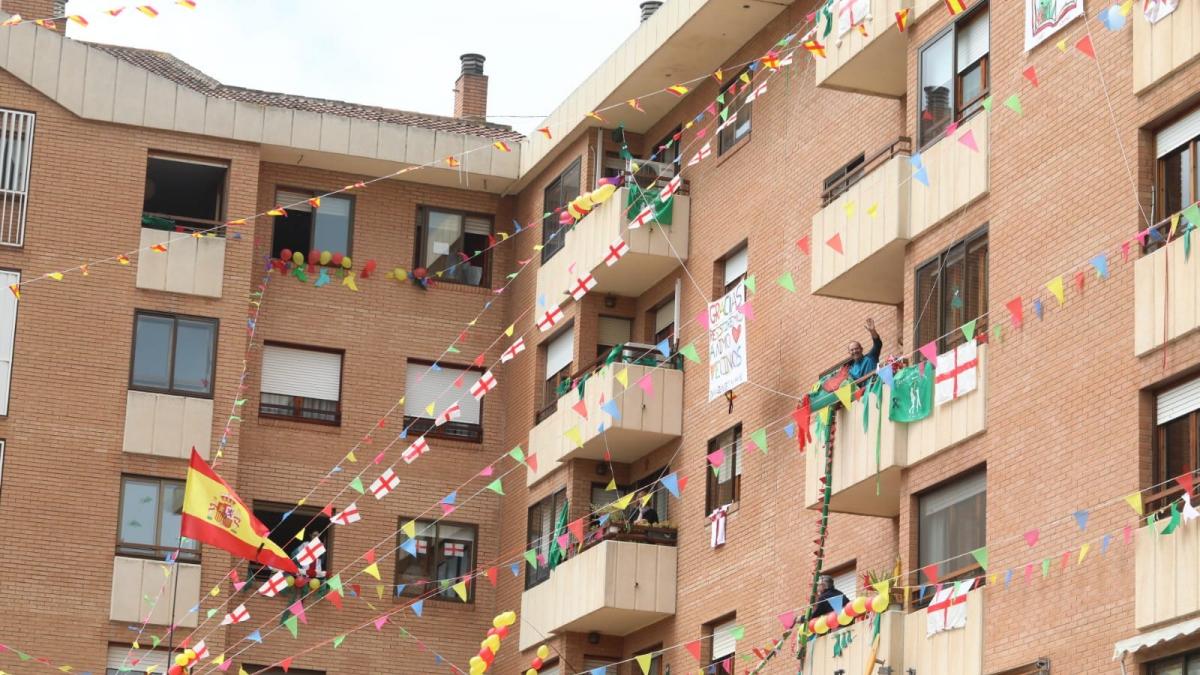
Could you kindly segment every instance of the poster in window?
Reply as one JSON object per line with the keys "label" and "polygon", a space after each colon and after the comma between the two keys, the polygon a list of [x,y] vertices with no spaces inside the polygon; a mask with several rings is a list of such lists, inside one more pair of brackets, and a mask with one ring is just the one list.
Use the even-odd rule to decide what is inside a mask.
{"label": "poster in window", "polygon": [[1026,0],[1025,33],[1025,50],[1029,51],[1048,38],[1074,19],[1083,15],[1084,11],[1084,5],[1083,0]]}
{"label": "poster in window", "polygon": [[709,351],[709,401],[715,400],[734,388],[748,380],[746,324],[744,310],[746,299],[745,282],[739,282],[736,287],[720,299],[708,305],[708,325],[710,334]]}
{"label": "poster in window", "polygon": [[1178,7],[1179,0],[1143,0],[1143,14],[1146,20],[1151,24],[1156,23],[1170,14]]}

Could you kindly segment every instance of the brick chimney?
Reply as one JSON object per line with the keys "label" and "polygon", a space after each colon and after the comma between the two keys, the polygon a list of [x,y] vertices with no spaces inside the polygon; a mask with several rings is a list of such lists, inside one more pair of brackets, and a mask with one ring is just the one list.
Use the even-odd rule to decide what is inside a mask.
{"label": "brick chimney", "polygon": [[454,117],[482,122],[486,120],[488,87],[488,79],[484,72],[485,56],[478,54],[468,53],[460,56],[461,64],[461,73],[455,85]]}

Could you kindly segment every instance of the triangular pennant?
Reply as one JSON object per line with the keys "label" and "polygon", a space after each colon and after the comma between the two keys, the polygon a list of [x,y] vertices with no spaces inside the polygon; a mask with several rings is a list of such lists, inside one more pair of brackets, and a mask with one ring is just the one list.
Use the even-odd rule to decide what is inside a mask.
{"label": "triangular pennant", "polygon": [[690,343],[680,348],[678,353],[682,355],[687,359],[695,363],[700,363],[700,358],[694,345]]}
{"label": "triangular pennant", "polygon": [[826,241],[826,245],[833,250],[840,254],[843,254],[843,247],[840,233],[836,233]]}
{"label": "triangular pennant", "polygon": [[497,478],[491,482],[487,486],[487,488],[500,495],[504,495],[505,494],[503,490],[502,483],[500,478]]}
{"label": "triangular pennant", "polygon": [[961,329],[967,342],[974,340],[977,323],[977,319],[973,319],[962,325]]}
{"label": "triangular pennant", "polygon": [[982,569],[986,572],[988,569],[988,552],[986,547],[980,547],[970,552]]}
{"label": "triangular pennant", "polygon": [[1063,277],[1060,275],[1046,283],[1046,286],[1050,291],[1057,301],[1060,307],[1064,304],[1064,282]]}

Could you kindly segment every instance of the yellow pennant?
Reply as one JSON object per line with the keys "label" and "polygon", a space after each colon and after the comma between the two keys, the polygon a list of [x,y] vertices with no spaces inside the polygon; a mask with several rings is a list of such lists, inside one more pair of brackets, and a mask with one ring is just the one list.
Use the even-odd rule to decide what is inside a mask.
{"label": "yellow pennant", "polygon": [[505,330],[504,332],[507,337],[511,337],[514,332],[515,324],[510,324]]}
{"label": "yellow pennant", "polygon": [[298,541],[304,541],[304,536],[305,530],[303,527],[295,536],[294,538]]}
{"label": "yellow pennant", "polygon": [[842,404],[847,409],[851,407],[851,384],[848,380],[843,382],[841,386],[837,389],[835,393],[837,397]]}
{"label": "yellow pennant", "polygon": [[845,212],[847,218],[853,218],[855,211],[855,205],[853,201],[847,201],[843,208]]}
{"label": "yellow pennant", "polygon": [[214,586],[210,591],[210,595],[214,597],[218,596],[220,593],[220,587],[218,586]]}
{"label": "yellow pennant", "polygon": [[617,372],[615,377],[621,384],[624,388],[628,388],[628,368],[624,368]]}
{"label": "yellow pennant", "polygon": [[353,451],[349,451],[346,457],[346,459],[351,463],[356,463],[357,461],[356,457]]}
{"label": "yellow pennant", "polygon": [[543,245],[537,244],[539,245],[535,245],[532,247],[534,251],[540,251],[543,249]]}
{"label": "yellow pennant", "polygon": [[453,589],[463,602],[467,602],[467,589],[465,581],[461,581],[453,585]]}
{"label": "yellow pennant", "polygon": [[573,442],[576,448],[582,448],[583,446],[581,434],[579,427],[575,426],[567,430],[563,435]]}
{"label": "yellow pennant", "polygon": [[1125,497],[1125,500],[1134,511],[1139,515],[1144,515],[1144,507],[1141,494],[1140,492],[1135,492]]}
{"label": "yellow pennant", "polygon": [[61,281],[64,277],[63,273],[59,272],[51,272],[47,276],[57,281]]}
{"label": "yellow pennant", "polygon": [[1177,228],[1180,220],[1180,215],[1181,214],[1177,213],[1171,216],[1171,224],[1168,236],[1168,239],[1173,239],[1176,233]]}
{"label": "yellow pennant", "polygon": [[213,659],[212,664],[215,665],[221,665],[225,660],[225,654],[223,653]]}
{"label": "yellow pennant", "polygon": [[435,406],[433,402],[431,402],[425,409],[428,415],[432,416],[434,414]]}
{"label": "yellow pennant", "polygon": [[605,489],[607,491],[617,491],[617,486],[614,479],[610,479],[610,483],[608,485]]}
{"label": "yellow pennant", "polygon": [[371,563],[362,571],[377,580],[381,580],[380,572],[376,563]]}
{"label": "yellow pennant", "polygon": [[1064,284],[1063,277],[1060,275],[1047,282],[1046,286],[1055,297],[1060,307],[1064,304]]}
{"label": "yellow pennant", "polygon": [[245,670],[243,667],[239,666],[239,674],[237,675],[250,675]]}
{"label": "yellow pennant", "polygon": [[376,585],[376,591],[378,598],[382,600],[384,597],[384,593],[385,591],[383,585]]}
{"label": "yellow pennant", "polygon": [[622,497],[614,502],[614,504],[617,509],[623,510],[627,508],[631,502],[633,497],[633,492]]}
{"label": "yellow pennant", "polygon": [[646,493],[641,499],[641,504],[644,508],[653,496],[653,493]]}
{"label": "yellow pennant", "polygon": [[872,203],[868,208],[868,212],[869,216],[873,218],[876,217],[878,210],[878,203]]}
{"label": "yellow pennant", "polygon": [[1078,557],[1078,564],[1082,564],[1089,551],[1091,543],[1084,543],[1081,547]]}
{"label": "yellow pennant", "polygon": [[1128,17],[1132,11],[1133,5],[1133,0],[1126,0],[1121,6],[1121,11],[1122,15]]}
{"label": "yellow pennant", "polygon": [[1056,45],[1060,52],[1065,53],[1067,46],[1065,40],[1058,41]]}
{"label": "yellow pennant", "polygon": [[411,539],[415,539],[415,521],[407,521],[402,527],[402,531]]}
{"label": "yellow pennant", "polygon": [[140,649],[139,645],[139,641],[135,640],[132,645],[133,649],[138,650],[136,649]]}

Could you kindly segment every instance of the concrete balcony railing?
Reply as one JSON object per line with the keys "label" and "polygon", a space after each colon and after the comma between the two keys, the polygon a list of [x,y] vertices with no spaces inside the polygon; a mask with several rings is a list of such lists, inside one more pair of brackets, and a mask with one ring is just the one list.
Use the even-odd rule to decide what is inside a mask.
{"label": "concrete balcony railing", "polygon": [[1200,282],[1199,266],[1187,260],[1184,241],[1179,238],[1138,259],[1135,263],[1134,291],[1135,295],[1134,354],[1141,356],[1200,327],[1200,313],[1197,309],[1197,289]]}
{"label": "concrete balcony railing", "polygon": [[[226,241],[223,237],[209,236],[194,237],[190,233],[172,232],[150,228],[142,228],[140,239],[141,252],[138,256],[136,286],[143,289],[164,291],[218,298],[222,295]],[[149,247],[162,244],[167,248],[165,252],[152,251]]]}
{"label": "concrete balcony railing", "polygon": [[[986,194],[989,188],[989,112],[982,110],[959,126],[955,132],[944,137],[922,151],[921,158],[929,179],[928,187],[910,176],[911,202],[910,237],[914,239],[956,211]],[[976,150],[959,140],[969,132],[974,139]]]}
{"label": "concrete balcony railing", "polygon": [[212,432],[213,416],[213,400],[209,399],[128,390],[123,445],[124,452],[188,459],[193,446],[203,458],[208,458]]}
{"label": "concrete balcony railing", "polygon": [[[137,624],[143,622],[149,616],[148,623],[163,626],[175,623],[184,627],[194,628],[197,624],[197,613],[190,610],[200,601],[200,565],[181,563],[171,566],[159,561],[118,556],[114,559],[109,620]],[[178,579],[168,578],[164,572],[168,568],[172,569],[171,574],[178,575]],[[152,605],[143,598],[161,599]],[[170,620],[171,606],[175,606],[174,621]],[[172,603],[172,591],[176,595]]]}
{"label": "concrete balcony railing", "polygon": [[1195,566],[1200,558],[1200,528],[1196,524],[1180,525],[1176,531],[1167,535],[1159,534],[1167,523],[1161,520],[1137,530],[1135,539],[1136,561],[1135,617],[1137,629],[1143,629],[1200,612],[1200,583]]}
{"label": "concrete balcony railing", "polygon": [[[893,517],[899,514],[902,469],[907,466],[907,433],[905,425],[888,421],[885,406],[880,410],[876,410],[874,397],[853,401],[849,409],[837,406],[835,422],[830,507],[830,511],[884,517]],[[810,508],[820,508],[822,497],[822,485],[819,478],[824,475],[825,449],[818,444],[805,453],[806,502]],[[863,431],[863,405],[871,405],[868,429]],[[888,402],[890,393],[885,385],[882,400]],[[876,462],[876,434],[879,438],[879,462]]]}
{"label": "concrete balcony railing", "polygon": [[852,20],[861,23],[867,36],[852,26],[843,34],[830,36],[825,46],[826,57],[815,61],[817,85],[838,90],[900,98],[905,95],[907,83],[907,35],[900,32],[896,24],[896,12],[912,7],[913,0],[857,0],[846,11],[866,10],[865,17],[854,16]]}
{"label": "concrete balcony railing", "polygon": [[1139,6],[1130,18],[1133,25],[1133,89],[1135,93],[1140,93],[1191,61],[1200,53],[1200,42],[1194,39],[1200,20],[1200,5],[1186,0],[1178,3],[1176,10],[1152,24],[1144,17]]}
{"label": "concrete balcony railing", "polygon": [[954,400],[934,407],[931,415],[924,419],[907,425],[907,458],[909,467],[917,463],[983,432],[986,428],[987,370],[988,345],[979,345],[977,353],[978,360],[976,389]]}
{"label": "concrete balcony railing", "polygon": [[[633,230],[625,229],[631,217],[637,217],[627,205],[628,189],[622,188],[566,232],[563,247],[539,268],[537,276],[537,294],[555,304],[561,302],[580,277],[590,273],[598,283],[591,292],[633,297],[639,296],[687,260],[688,253],[690,209],[690,197],[675,193],[671,225],[651,223]],[[611,267],[604,263],[611,246],[618,237],[629,246],[628,252]]]}
{"label": "concrete balcony railing", "polygon": [[[607,448],[613,462],[631,463],[682,434],[683,372],[667,365],[639,365],[614,362],[589,378],[585,384],[583,397],[588,415],[586,419],[574,408],[581,400],[575,389],[558,399],[555,411],[530,430],[528,452],[537,456],[537,471],[527,471],[527,484],[531,485],[553,472],[559,463],[575,458],[603,459]],[[620,414],[618,419],[602,409],[602,402],[616,401]],[[638,383],[646,376],[650,377],[650,393]],[[617,375],[626,369],[628,388],[620,382]],[[577,428],[581,446],[570,436]]]}
{"label": "concrete balcony railing", "polygon": [[[818,637],[810,643],[808,650],[811,673],[824,675],[842,672],[851,675],[876,672],[875,667],[871,666],[873,621],[867,620],[858,622],[834,632]],[[879,650],[875,655],[875,661],[891,667],[891,672],[897,675],[904,673],[904,627],[905,615],[898,608],[881,614]],[[852,635],[849,645],[844,648],[838,656],[834,655],[834,642],[836,638],[845,638],[846,632]]]}
{"label": "concrete balcony railing", "polygon": [[677,549],[673,546],[605,540],[559,565],[550,575],[549,579],[522,594],[519,644],[521,651],[540,643],[552,634],[564,632],[599,633],[606,635],[625,636],[675,614],[676,605]]}
{"label": "concrete balcony railing", "polygon": [[928,637],[928,608],[905,616],[904,637],[904,670],[892,670],[898,674],[912,668],[918,675],[982,675],[985,629],[983,616],[984,612],[983,587],[967,593],[966,625],[962,628],[943,631]]}
{"label": "concrete balcony railing", "polygon": [[[823,208],[814,215],[812,231],[812,293],[819,295],[879,303],[898,304],[903,301],[905,258],[905,248],[909,240],[910,176],[909,139],[901,138],[868,158],[861,167],[826,186],[822,196]],[[826,243],[837,234],[843,248],[841,254]]]}

